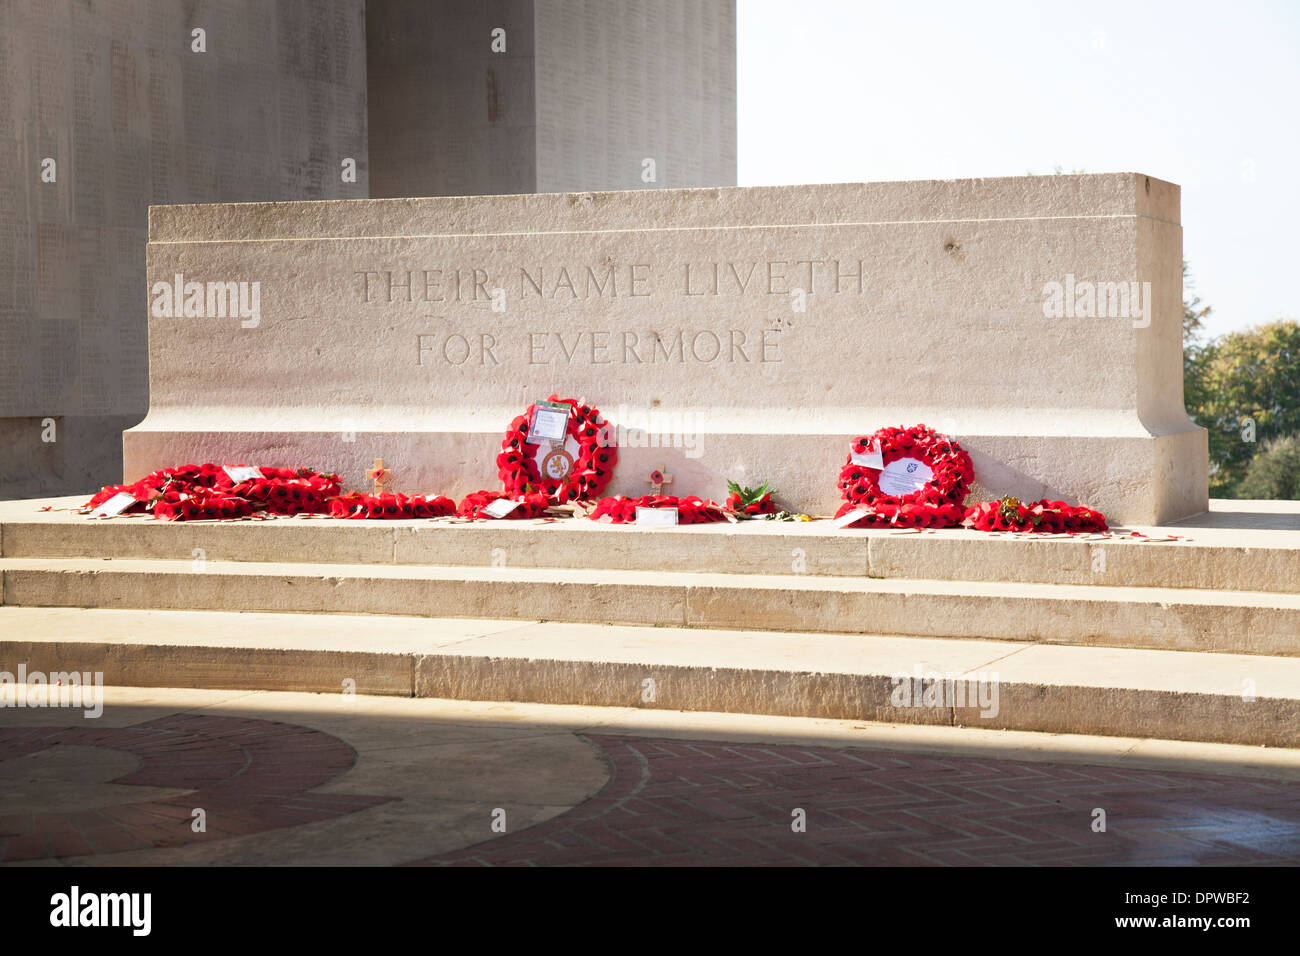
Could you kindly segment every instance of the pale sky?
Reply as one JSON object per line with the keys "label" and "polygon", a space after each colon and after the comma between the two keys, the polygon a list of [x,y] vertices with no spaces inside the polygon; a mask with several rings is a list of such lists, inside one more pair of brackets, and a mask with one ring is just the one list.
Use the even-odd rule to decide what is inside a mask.
{"label": "pale sky", "polygon": [[1198,294],[1214,308],[1208,329],[1215,334],[1281,318],[1300,318],[1300,244],[1289,230],[1300,223],[1300,0],[1192,2],[974,3],[855,0],[737,0],[739,185],[958,178],[1066,171],[1146,173],[1181,185],[1184,253]]}

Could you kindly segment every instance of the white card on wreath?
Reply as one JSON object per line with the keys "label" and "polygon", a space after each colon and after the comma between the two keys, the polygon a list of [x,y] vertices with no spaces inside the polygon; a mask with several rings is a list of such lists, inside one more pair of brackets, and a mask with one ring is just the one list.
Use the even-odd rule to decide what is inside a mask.
{"label": "white card on wreath", "polygon": [[932,469],[919,459],[907,457],[895,460],[882,470],[878,483],[881,491],[886,494],[900,496],[916,492],[934,477]]}
{"label": "white card on wreath", "polygon": [[833,521],[835,527],[839,529],[847,528],[868,513],[868,508],[862,507],[846,513]]}
{"label": "white card on wreath", "polygon": [[102,518],[116,516],[120,514],[128,507],[139,500],[127,492],[119,492],[96,508],[91,514],[90,518]]}
{"label": "white card on wreath", "polygon": [[659,527],[675,526],[679,524],[679,510],[675,508],[658,508],[637,506],[636,511],[636,526]]}
{"label": "white card on wreath", "polygon": [[877,448],[872,446],[864,453],[859,453],[855,451],[851,451],[850,458],[853,463],[864,467],[883,470],[885,466],[883,461],[882,452]]}
{"label": "white card on wreath", "polygon": [[504,518],[518,508],[522,502],[505,498],[495,500],[483,508],[483,514],[496,519]]}
{"label": "white card on wreath", "polygon": [[224,465],[223,469],[235,484],[248,480],[262,479],[264,477],[259,468],[251,466],[236,466]]}
{"label": "white card on wreath", "polygon": [[563,409],[540,406],[536,406],[534,410],[526,442],[533,444],[553,442],[558,443],[566,438],[570,414],[567,406]]}
{"label": "white card on wreath", "polygon": [[497,498],[497,501],[492,502],[484,508],[484,514],[492,518],[503,518],[525,502],[513,501],[509,498]]}

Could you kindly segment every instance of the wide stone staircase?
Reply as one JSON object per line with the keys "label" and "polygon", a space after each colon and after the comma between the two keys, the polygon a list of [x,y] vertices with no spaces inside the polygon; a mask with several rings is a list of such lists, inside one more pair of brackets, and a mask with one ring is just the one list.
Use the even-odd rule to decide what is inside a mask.
{"label": "wide stone staircase", "polygon": [[1300,509],[1285,504],[1256,515],[1226,506],[1178,527],[1075,537],[992,536],[961,530],[910,533],[834,529],[830,522],[725,524],[648,530],[584,521],[451,523],[444,521],[354,522],[315,518],[179,523],[124,517],[93,522],[65,510],[81,498],[0,503],[0,671],[101,671],[107,684],[384,694],[730,712],[1300,746]]}

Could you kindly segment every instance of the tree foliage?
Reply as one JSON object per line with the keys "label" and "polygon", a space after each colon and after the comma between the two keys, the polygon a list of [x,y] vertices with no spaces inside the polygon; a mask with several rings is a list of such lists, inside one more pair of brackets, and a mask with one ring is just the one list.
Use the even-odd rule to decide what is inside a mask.
{"label": "tree foliage", "polygon": [[1300,500],[1300,433],[1269,440],[1249,463],[1246,474],[1237,489],[1239,497],[1254,499],[1281,499]]}
{"label": "tree foliage", "polygon": [[[1245,491],[1240,487],[1261,444],[1300,431],[1300,322],[1280,320],[1248,330],[1230,333],[1202,345],[1195,341],[1185,348],[1185,399],[1190,416],[1208,430],[1211,465],[1210,495],[1218,497],[1240,497]],[[1185,330],[1188,309],[1185,305]]]}

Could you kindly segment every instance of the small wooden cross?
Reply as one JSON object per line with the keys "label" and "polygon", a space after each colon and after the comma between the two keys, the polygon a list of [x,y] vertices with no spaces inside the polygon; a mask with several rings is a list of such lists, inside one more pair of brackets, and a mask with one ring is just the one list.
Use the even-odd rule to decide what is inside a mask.
{"label": "small wooden cross", "polygon": [[374,495],[380,495],[386,493],[387,485],[393,481],[395,476],[391,470],[385,467],[382,458],[376,458],[372,468],[366,471],[366,477],[373,480],[374,486]]}
{"label": "small wooden cross", "polygon": [[652,494],[662,494],[663,486],[673,482],[674,476],[666,472],[662,466],[650,473],[644,480],[649,483]]}

